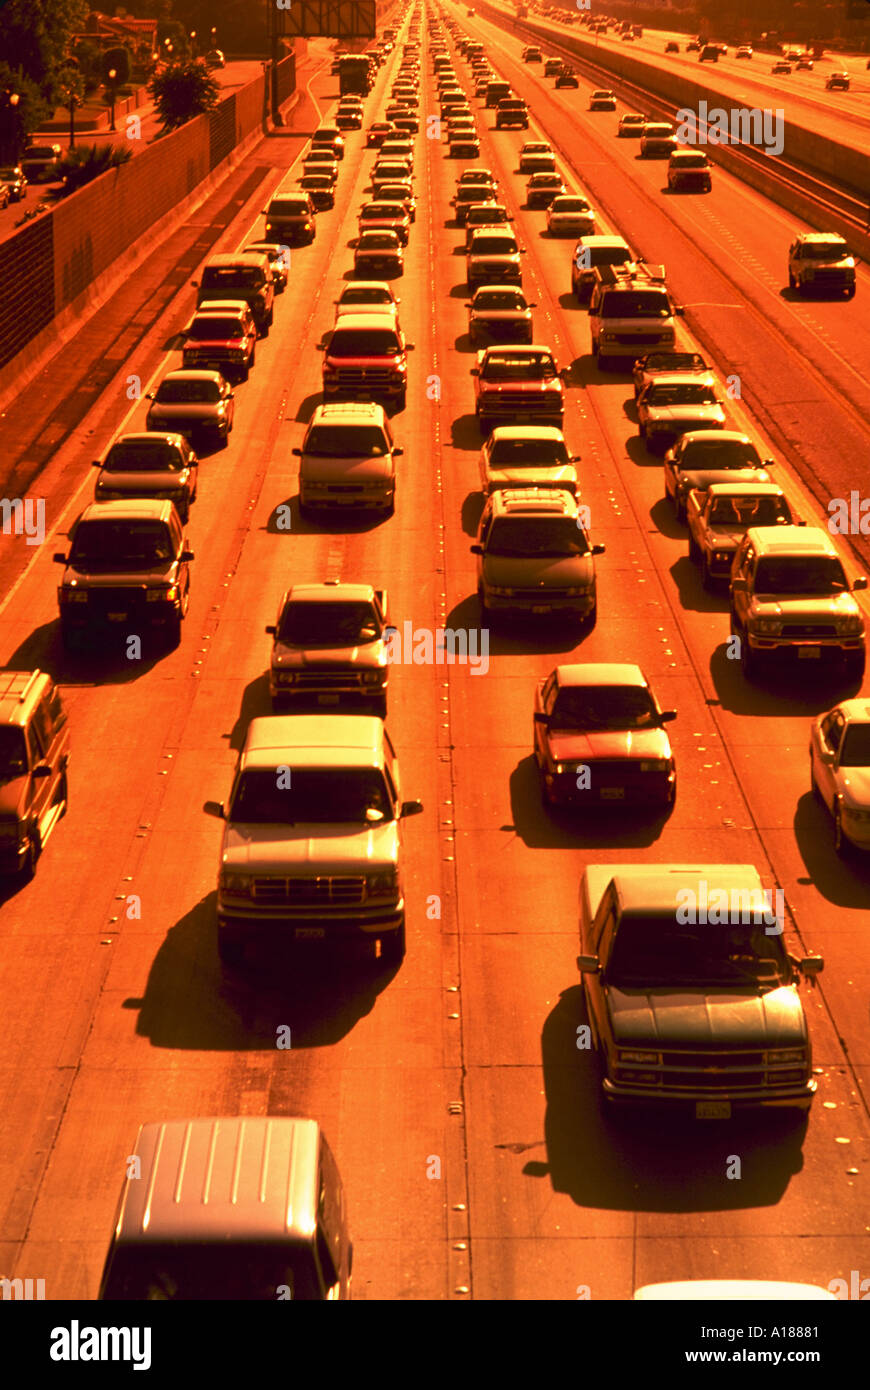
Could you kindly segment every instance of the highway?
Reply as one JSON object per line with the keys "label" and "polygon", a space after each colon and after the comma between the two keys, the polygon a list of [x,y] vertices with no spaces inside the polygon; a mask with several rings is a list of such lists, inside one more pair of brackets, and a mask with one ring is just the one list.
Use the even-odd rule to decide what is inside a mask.
{"label": "highway", "polygon": [[[535,334],[569,370],[565,427],[600,556],[598,625],[585,637],[557,623],[492,630],[488,672],[461,665],[394,667],[386,722],[401,764],[404,794],[425,806],[403,829],[409,950],[400,969],[318,960],[244,977],[221,971],[214,943],[220,825],[201,808],[225,797],[249,719],[269,712],[266,627],[288,583],[341,577],[387,588],[394,622],[479,629],[473,542],[481,509],[462,240],[448,203],[465,163],[426,135],[426,116],[439,111],[424,22],[415,180],[418,209],[397,290],[410,353],[408,407],[392,421],[401,457],[395,517],[381,522],[318,524],[298,515],[296,447],[321,396],[321,342],[352,264],[352,246],[375,152],[349,131],[334,210],[318,214],[316,242],[292,251],[290,281],[249,381],[236,388],[236,424],[228,447],[203,458],[188,534],[196,557],[181,647],[133,663],[113,654],[67,656],[58,638],[55,553],[93,488],[93,461],[117,434],[144,428],[145,406],[124,391],[131,371],[148,391],[181,357],[171,345],[195,304],[187,273],[99,398],[52,456],[32,490],[47,498],[47,535],[39,548],[0,538],[0,636],[4,667],[48,670],[59,681],[71,721],[70,802],[28,885],[8,885],[0,911],[0,1001],[7,1043],[0,1069],[0,1269],[47,1280],[47,1298],[95,1299],[127,1156],[141,1122],[199,1115],[304,1114],[322,1122],[345,1180],[354,1245],[353,1297],[372,1300],[517,1300],[628,1299],[645,1282],[709,1277],[786,1278],[824,1285],[861,1267],[867,1246],[870,1074],[870,868],[835,855],[830,819],[809,792],[809,721],[844,695],[841,686],[782,680],[750,685],[727,655],[728,598],[703,590],[685,535],[663,498],[662,465],[639,442],[629,379],[595,369],[586,314],[569,294],[572,241],[548,238],[544,213],[526,211],[516,155],[526,138],[551,141],[568,182],[649,262],[665,264],[690,344],[740,387],[727,412],[777,459],[777,477],[805,519],[824,525],[828,500],[865,486],[870,410],[870,274],[860,266],[855,301],[803,301],[787,289],[786,249],[799,223],[718,169],[709,197],[667,195],[662,164],[638,160],[636,142],[616,139],[617,113],[588,113],[589,82],[561,91],[520,60],[521,40],[450,1],[418,8],[457,20],[532,109],[530,131],[493,131],[492,113],[471,97],[484,165],[494,171],[525,248],[522,283],[535,308]],[[800,991],[811,1027],[818,1090],[805,1131],[767,1116],[739,1122],[605,1122],[598,1107],[594,1062],[575,1045],[585,1015],[577,966],[577,886],[588,862],[754,863],[786,893],[789,949],[826,959],[819,987]],[[603,815],[589,823],[543,809],[531,747],[534,688],[559,662],[637,661],[669,708],[679,791],[670,817]],[[232,250],[260,237],[267,197],[298,165],[312,129],[334,111],[337,80],[320,71],[284,129],[251,150],[244,164],[259,176],[211,250]],[[378,74],[363,124],[382,118],[402,42]],[[867,536],[843,551],[851,575],[870,568]],[[0,424],[10,468],[27,465],[6,420]],[[468,66],[447,40],[461,86],[471,90]],[[292,1028],[291,1050],[275,1048],[280,1027]],[[289,532],[276,521],[282,503],[292,508]]]}

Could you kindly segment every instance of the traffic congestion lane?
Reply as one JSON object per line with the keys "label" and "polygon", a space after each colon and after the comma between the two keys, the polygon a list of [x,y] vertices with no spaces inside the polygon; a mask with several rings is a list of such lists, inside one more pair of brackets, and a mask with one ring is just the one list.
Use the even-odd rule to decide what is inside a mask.
{"label": "traffic congestion lane", "polygon": [[[276,532],[275,507],[296,491],[288,454],[319,387],[320,357],[312,348],[334,316],[331,300],[350,261],[359,192],[372,157],[355,175],[349,155],[347,209],[333,218],[333,235],[298,253],[301,273],[321,287],[314,306],[288,294],[248,384],[239,389],[235,430],[191,516],[202,558],[181,652],[165,660],[112,715],[128,764],[140,769],[135,794],[111,807],[113,831],[100,871],[106,914],[130,854],[139,849],[132,881],[148,885],[141,924],[123,924],[107,980],[93,1006],[90,1037],[55,1157],[37,1197],[22,1258],[46,1254],[61,1199],[70,1208],[63,1234],[71,1242],[60,1266],[55,1249],[50,1262],[62,1290],[72,1296],[94,1294],[117,1193],[118,1161],[145,1112],[185,1114],[282,1107],[319,1115],[337,1150],[354,1212],[358,1293],[416,1297],[445,1296],[444,1183],[427,1182],[417,1155],[451,1150],[442,1126],[452,1094],[449,1037],[441,1038],[443,984],[438,931],[424,915],[431,896],[441,897],[448,922],[450,892],[439,892],[443,851],[437,834],[413,835],[425,822],[409,823],[406,837],[410,967],[388,982],[349,971],[325,975],[315,996],[297,978],[289,994],[225,985],[214,961],[213,918],[218,835],[201,812],[202,800],[225,795],[242,726],[262,705],[267,622],[272,621],[280,589],[291,579],[315,579],[337,568],[347,577],[376,578],[390,590],[394,610],[434,626],[438,576],[421,577],[421,556],[439,540],[430,520],[431,449],[407,448],[396,520],[348,536],[337,526]],[[430,749],[437,743],[438,671],[397,668],[389,725],[402,761],[406,795],[421,795],[435,826],[439,799],[449,803]],[[78,729],[92,716],[80,785],[97,787],[103,760],[96,726],[106,713],[104,689],[78,693],[70,716]],[[70,1160],[96,1113],[105,1123],[70,1205]],[[421,392],[396,424],[424,446],[430,436],[431,404]],[[406,328],[425,344],[427,295],[409,295]],[[422,236],[412,248],[407,284],[424,286],[427,254]],[[48,847],[34,887],[49,894],[60,833]],[[297,1051],[270,1058],[277,1024],[294,1027]],[[93,906],[83,905],[82,937],[89,943]],[[51,607],[51,587],[33,571],[32,581]],[[318,249],[326,261],[322,281],[313,261]],[[292,558],[278,559],[276,547],[292,544]],[[142,730],[142,699],[154,716]],[[152,828],[137,847],[143,816]],[[147,769],[150,802],[139,788]],[[92,1187],[101,1193],[97,1205],[86,1200]],[[19,602],[31,603],[26,584]]]}
{"label": "traffic congestion lane", "polygon": [[[565,1277],[572,1258],[584,1272],[591,1210],[596,1247],[594,1277],[577,1274],[576,1283],[592,1283],[593,1297],[628,1296],[632,1287],[629,1237],[635,1229],[627,1214],[644,1205],[658,1207],[661,1164],[650,1164],[647,1140],[641,1136],[628,1157],[598,1120],[586,1073],[576,1060],[576,1025],[583,1020],[576,973],[576,885],[581,867],[591,860],[764,860],[764,850],[699,678],[709,658],[708,634],[684,647],[684,615],[674,603],[671,569],[685,539],[664,536],[661,556],[645,547],[658,544],[658,531],[633,497],[637,484],[625,447],[624,386],[595,383],[581,429],[568,404],[566,436],[594,465],[579,468],[584,501],[591,506],[593,539],[607,541],[607,552],[597,563],[601,610],[598,626],[573,652],[574,659],[639,659],[665,705],[676,705],[681,714],[673,729],[679,788],[676,809],[665,825],[577,827],[542,812],[531,757],[531,706],[535,682],[573,651],[564,633],[521,637],[515,628],[491,641],[493,669],[476,686],[462,670],[454,671],[456,721],[467,721],[458,785],[465,824],[460,840],[460,903],[468,1012],[469,1110],[476,1293],[485,1297],[564,1297],[576,1286]],[[697,1178],[712,1156],[697,1133],[681,1134],[682,1164],[666,1151],[666,1211],[690,1210],[677,1219],[705,1253],[707,1270],[726,1230],[736,1249],[733,1273],[797,1268],[814,1187],[792,1180],[801,1158],[793,1138],[767,1143],[755,1133],[743,1140],[775,1178],[740,1189],[746,1211],[720,1218],[714,1234],[697,1212],[727,1208],[732,1199],[719,1176],[706,1187]],[[820,993],[807,1002],[826,1097],[845,1109],[851,1100],[835,1035],[827,1024]],[[476,480],[475,449],[465,428],[471,381],[459,371],[456,433],[469,447],[455,452],[454,514],[463,518]],[[536,247],[525,229],[524,285],[534,276],[533,299],[544,289],[545,320],[571,341],[572,327],[537,260]],[[457,579],[454,621],[473,610],[474,579],[463,536],[457,536],[451,557]],[[805,1160],[817,1183],[830,1159],[832,1136],[813,1127],[805,1145]],[[443,256],[447,339],[459,330],[453,260]],[[813,1268],[821,1276],[831,1258],[830,1230],[838,1230],[833,1202],[817,1223],[825,1248]],[[786,1195],[788,1199],[764,1241],[757,1238],[758,1208]],[[673,1246],[658,1262],[658,1277],[677,1277],[686,1267]],[[656,1260],[662,1228],[674,1229],[670,1215],[643,1235]],[[496,135],[480,161],[509,177],[510,157],[497,166]],[[509,884],[516,925],[505,924],[498,905]],[[542,1054],[548,1106],[542,1131],[538,1059]],[[471,759],[485,738],[485,777],[475,776]],[[851,1229],[860,1230],[860,1202],[847,1190],[852,1216]],[[660,493],[661,463],[640,474]],[[558,1241],[558,1258],[541,1236],[544,1230]],[[620,459],[632,470],[625,484],[620,476]],[[492,864],[497,865],[498,889],[492,892]],[[710,1141],[719,1172],[718,1138]],[[551,1186],[571,1200],[554,1200]],[[523,136],[500,138],[513,147]],[[535,328],[536,340],[553,341]]]}

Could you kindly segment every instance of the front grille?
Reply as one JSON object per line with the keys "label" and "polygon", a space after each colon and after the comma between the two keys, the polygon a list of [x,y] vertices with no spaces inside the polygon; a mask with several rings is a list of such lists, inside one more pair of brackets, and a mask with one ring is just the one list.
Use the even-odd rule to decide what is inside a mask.
{"label": "front grille", "polygon": [[835,624],[782,624],[781,635],[785,638],[825,638],[837,636]]}
{"label": "front grille", "polygon": [[146,586],[142,585],[125,587],[104,587],[88,589],[89,599],[88,606],[90,610],[98,609],[106,612],[117,611],[125,611],[144,602]]}
{"label": "front grille", "polygon": [[742,1071],[708,1072],[700,1069],[695,1072],[669,1071],[664,1073],[666,1088],[684,1089],[693,1092],[698,1090],[709,1091],[719,1090],[730,1093],[740,1089],[757,1089],[765,1085],[765,1074],[763,1070]]}
{"label": "front grille", "polygon": [[372,389],[385,388],[393,384],[396,379],[391,371],[387,369],[369,368],[339,369],[339,385],[344,388],[351,387],[366,387]]}
{"label": "front grille", "polygon": [[[320,668],[308,669],[295,673],[295,679],[292,683],[292,688],[298,690],[359,691],[362,687],[361,674],[340,668]],[[279,672],[279,682],[281,677]]]}
{"label": "front grille", "polygon": [[569,598],[569,591],[565,588],[539,588],[514,588],[513,593],[515,598],[533,603],[543,604],[552,602]]}
{"label": "front grille", "polygon": [[366,896],[366,882],[364,876],[324,876],[304,878],[258,877],[253,880],[253,897],[258,902],[281,903],[300,907],[363,904]]}
{"label": "front grille", "polygon": [[184,350],[183,355],[184,359],[191,362],[202,361],[228,360],[233,358],[237,349],[217,346],[208,348],[188,349]]}
{"label": "front grille", "polygon": [[817,269],[814,274],[814,282],[841,283],[851,282],[851,278],[842,270],[832,268],[830,269]]}
{"label": "front grille", "polygon": [[629,334],[619,333],[615,336],[618,344],[631,346],[636,345],[650,345],[658,343],[661,340],[662,334]]}
{"label": "front grille", "polygon": [[617,782],[621,782],[634,777],[645,780],[653,774],[640,771],[640,761],[636,759],[618,759],[598,760],[592,759],[588,764],[591,770],[591,778],[593,785],[599,784],[610,778]]}
{"label": "front grille", "polygon": [[549,415],[561,414],[562,410],[561,397],[555,393],[541,393],[504,392],[500,393],[484,393],[481,399],[481,408],[486,414],[505,413],[529,413],[534,412]]}

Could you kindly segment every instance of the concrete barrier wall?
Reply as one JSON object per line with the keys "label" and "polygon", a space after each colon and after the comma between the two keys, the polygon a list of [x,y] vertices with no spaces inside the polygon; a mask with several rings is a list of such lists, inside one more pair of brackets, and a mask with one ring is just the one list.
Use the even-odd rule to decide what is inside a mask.
{"label": "concrete barrier wall", "polygon": [[[594,40],[569,31],[556,33],[531,20],[515,21],[511,12],[483,2],[476,7],[480,13],[511,31],[525,33],[543,42],[554,42],[612,74],[677,105],[696,109],[702,99],[710,106],[730,108],[735,97],[712,80],[717,70],[714,64],[698,64],[698,77],[694,78],[656,66],[635,55],[596,45]],[[790,161],[823,178],[830,178],[860,196],[867,196],[870,189],[870,151],[836,142],[790,119],[784,123],[784,152]]]}

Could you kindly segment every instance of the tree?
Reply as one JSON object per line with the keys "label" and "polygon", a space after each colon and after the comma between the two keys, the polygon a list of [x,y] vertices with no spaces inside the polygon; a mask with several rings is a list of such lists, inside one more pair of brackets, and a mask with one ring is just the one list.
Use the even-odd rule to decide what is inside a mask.
{"label": "tree", "polygon": [[[0,61],[0,158],[4,162],[16,163],[29,137],[54,110],[44,99],[38,86],[20,70],[13,70],[6,61]],[[7,94],[19,96],[17,104],[9,102]]]}
{"label": "tree", "polygon": [[89,7],[87,0],[7,0],[0,8],[0,52],[10,67],[20,70],[38,86],[44,98],[52,104],[58,100],[57,81],[58,70],[68,53],[71,33],[82,30]]}
{"label": "tree", "polygon": [[109,72],[114,69],[116,73],[114,84],[117,88],[124,85],[129,81],[131,70],[131,58],[129,50],[125,47],[119,46],[106,50],[102,56],[101,71],[101,76],[104,82],[109,83]]}
{"label": "tree", "polygon": [[167,66],[153,77],[147,88],[165,129],[169,130],[177,128],[196,116],[216,109],[220,94],[220,86],[202,60],[184,59]]}
{"label": "tree", "polygon": [[132,150],[128,147],[116,145],[98,145],[94,144],[89,147],[82,147],[68,152],[58,164],[57,174],[65,177],[64,194],[73,193],[102,174],[127,162],[132,156]]}

